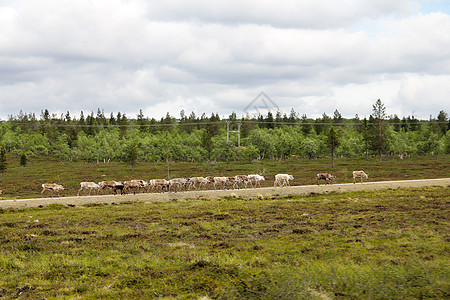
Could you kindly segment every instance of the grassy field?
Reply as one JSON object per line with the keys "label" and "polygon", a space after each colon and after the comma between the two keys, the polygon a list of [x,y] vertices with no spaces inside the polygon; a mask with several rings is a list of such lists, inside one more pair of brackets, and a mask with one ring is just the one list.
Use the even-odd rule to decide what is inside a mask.
{"label": "grassy field", "polygon": [[[390,159],[379,163],[376,157],[367,161],[363,159],[336,159],[336,166],[331,168],[329,158],[319,159],[295,159],[279,161],[266,160],[259,162],[240,161],[236,162],[191,163],[185,162],[169,162],[170,178],[189,176],[232,176],[240,174],[261,173],[264,169],[267,180],[263,185],[269,186],[273,184],[273,176],[278,173],[288,173],[294,175],[293,185],[307,185],[315,183],[315,175],[319,172],[328,172],[337,175],[336,183],[352,182],[352,170],[365,170],[370,176],[370,181],[394,180],[436,178],[445,178],[450,177],[450,155],[441,155],[439,156],[426,156],[414,157],[404,160]],[[3,198],[8,199],[41,197],[41,183],[57,183],[62,184],[66,187],[65,196],[76,195],[81,181],[90,181],[115,180],[120,181],[136,179],[168,178],[167,163],[137,163],[133,169],[129,164],[113,162],[107,164],[101,163],[97,164],[80,162],[65,163],[50,157],[44,157],[30,158],[26,167],[20,167],[19,158],[15,155],[7,155],[8,167],[4,175],[4,180],[0,183],[0,187],[3,191]]]}
{"label": "grassy field", "polygon": [[358,192],[272,199],[247,200],[231,198],[218,201],[193,200],[167,203],[128,203],[117,205],[93,205],[69,207],[55,204],[45,208],[18,210],[0,210],[0,298],[43,299],[199,299],[353,299],[444,299],[450,297],[449,222],[450,188],[431,187],[419,189],[400,189],[375,192]]}

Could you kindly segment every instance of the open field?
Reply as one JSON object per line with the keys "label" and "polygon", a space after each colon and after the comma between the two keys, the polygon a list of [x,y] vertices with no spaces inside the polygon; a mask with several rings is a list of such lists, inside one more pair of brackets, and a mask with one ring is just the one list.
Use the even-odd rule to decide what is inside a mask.
{"label": "open field", "polygon": [[294,175],[294,180],[290,185],[310,185],[315,183],[315,175],[320,172],[328,172],[337,175],[336,183],[352,183],[352,171],[363,169],[370,175],[369,181],[403,180],[416,179],[450,178],[450,155],[412,157],[404,160],[391,158],[379,163],[376,158],[364,159],[336,159],[336,167],[330,168],[330,158],[318,159],[295,159],[280,161],[265,160],[258,162],[241,161],[237,162],[197,162],[193,163],[183,162],[159,163],[149,163],[139,162],[133,169],[129,164],[113,162],[106,164],[86,164],[82,162],[64,163],[51,157],[44,157],[30,158],[26,167],[21,167],[17,156],[9,154],[7,158],[8,168],[4,175],[4,180],[0,183],[0,187],[3,191],[2,199],[17,199],[41,197],[40,191],[42,183],[56,183],[63,184],[66,188],[62,196],[76,196],[81,181],[89,181],[116,180],[121,181],[135,179],[148,180],[154,178],[168,178],[167,166],[170,169],[170,178],[189,176],[231,176],[242,174],[258,173],[265,171],[265,176],[268,180],[262,185],[268,187],[273,186],[273,176],[278,173],[288,173]]}
{"label": "open field", "polygon": [[278,198],[266,197],[250,200],[228,197],[212,201],[201,199],[187,201],[157,202],[135,202],[107,205],[92,204],[71,207],[55,204],[43,208],[0,209],[0,298],[45,299],[99,298],[108,299],[147,299],[151,298],[180,299],[195,299],[202,297],[221,299],[399,299],[425,298],[444,299],[450,296],[449,229],[450,188],[447,186],[364,191]]}

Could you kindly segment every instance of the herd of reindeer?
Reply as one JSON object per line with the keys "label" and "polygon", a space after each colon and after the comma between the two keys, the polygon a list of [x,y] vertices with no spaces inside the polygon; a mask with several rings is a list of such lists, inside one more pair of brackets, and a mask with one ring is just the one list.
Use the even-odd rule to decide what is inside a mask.
{"label": "herd of reindeer", "polygon": [[[88,190],[90,196],[93,190],[98,194],[105,194],[107,190],[115,194],[122,194],[142,192],[174,192],[204,189],[209,185],[215,189],[218,187],[224,189],[256,188],[261,186],[261,182],[265,181],[265,177],[261,174],[252,174],[248,175],[238,175],[231,177],[216,177],[212,176],[204,177],[192,177],[174,178],[169,180],[163,179],[153,179],[148,181],[140,180],[133,180],[121,182],[117,181],[102,181],[98,183],[92,182],[81,182],[77,195],[78,197],[83,190]],[[274,181],[274,187],[279,187],[290,186],[289,181],[294,179],[293,175],[285,174],[276,174]],[[44,194],[47,190],[53,194],[56,192],[59,197],[59,192],[65,189],[63,185],[52,183],[43,183],[41,194]],[[319,173],[316,176],[318,186],[320,180],[324,180],[329,185],[337,177],[328,173]],[[356,183],[356,178],[361,178],[361,184],[364,179],[368,179],[368,175],[363,171],[353,171],[353,182]]]}

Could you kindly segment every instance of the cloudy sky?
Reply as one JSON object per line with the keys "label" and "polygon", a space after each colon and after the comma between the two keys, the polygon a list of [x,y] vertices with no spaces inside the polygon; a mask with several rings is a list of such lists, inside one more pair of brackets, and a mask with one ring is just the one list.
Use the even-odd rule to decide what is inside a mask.
{"label": "cloudy sky", "polygon": [[[105,114],[121,112],[135,118],[141,108],[146,116],[160,118],[168,112],[178,118],[181,111],[228,116],[233,110],[241,117],[246,111],[255,112],[267,105],[288,113],[292,108],[301,115],[318,117],[325,113],[331,117],[336,109],[346,118],[370,116],[374,102],[380,98],[386,107],[388,115],[413,116],[422,119],[437,116],[441,109],[450,114],[450,0],[444,0],[219,0],[38,0],[0,0],[0,120],[23,111],[39,116],[43,108],[58,114],[69,111],[73,117],[103,109]],[[272,101],[256,98],[261,92],[265,93]]]}

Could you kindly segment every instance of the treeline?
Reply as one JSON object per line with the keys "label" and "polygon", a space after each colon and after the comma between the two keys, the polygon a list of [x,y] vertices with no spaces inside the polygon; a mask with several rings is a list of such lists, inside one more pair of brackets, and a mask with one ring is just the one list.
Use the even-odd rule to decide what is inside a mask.
{"label": "treeline", "polygon": [[292,109],[289,115],[278,112],[253,117],[249,115],[238,118],[234,112],[226,118],[220,118],[218,114],[196,116],[193,112],[188,116],[182,110],[178,118],[167,113],[165,117],[158,120],[144,116],[141,109],[136,118],[128,118],[125,113],[111,113],[107,117],[102,110],[85,115],[82,111],[79,117],[71,116],[69,112],[60,115],[52,114],[46,109],[42,111],[38,119],[34,114],[21,112],[16,116],[9,116],[8,120],[0,123],[0,145],[8,151],[29,157],[36,155],[53,155],[64,161],[108,162],[112,160],[133,162],[140,161],[162,161],[167,160],[188,161],[225,160],[287,159],[293,156],[312,158],[324,156],[357,157],[376,155],[420,155],[450,153],[450,125],[447,113],[441,110],[435,118],[428,120],[418,120],[411,116],[400,118],[396,115],[386,117],[384,106],[379,99],[373,107],[373,114],[367,119],[361,119],[357,116],[351,119],[344,119],[337,109],[331,117],[324,113],[321,118],[313,119],[297,113]]}

